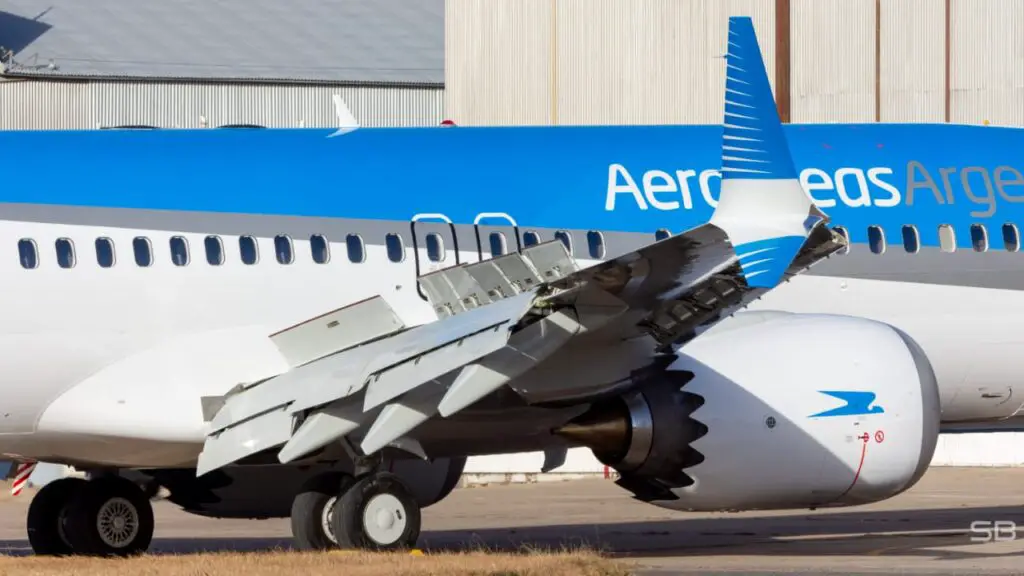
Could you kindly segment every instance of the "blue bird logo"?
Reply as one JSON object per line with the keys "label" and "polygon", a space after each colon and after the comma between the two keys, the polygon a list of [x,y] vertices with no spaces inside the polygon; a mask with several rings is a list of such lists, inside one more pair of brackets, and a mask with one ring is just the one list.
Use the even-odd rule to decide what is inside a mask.
{"label": "blue bird logo", "polygon": [[880,406],[872,405],[876,398],[876,394],[872,392],[856,391],[819,391],[820,393],[831,396],[844,402],[844,405],[812,415],[811,418],[841,416],[846,416],[884,413],[884,409]]}

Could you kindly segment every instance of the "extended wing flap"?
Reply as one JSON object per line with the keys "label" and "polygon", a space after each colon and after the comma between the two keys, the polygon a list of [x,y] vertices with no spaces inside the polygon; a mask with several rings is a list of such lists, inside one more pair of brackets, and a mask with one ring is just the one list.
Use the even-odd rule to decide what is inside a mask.
{"label": "extended wing flap", "polygon": [[[420,278],[439,320],[403,331],[379,309],[372,329],[352,339],[378,334],[377,340],[319,358],[228,396],[216,417],[202,457],[203,471],[232,462],[256,452],[283,445],[277,456],[282,462],[293,461],[348,435],[362,436],[361,449],[368,455],[390,444],[423,456],[413,430],[436,415],[450,416],[506,385],[528,400],[524,374],[547,361],[555,368],[560,351],[577,360],[602,351],[600,346],[645,346],[653,337],[656,353],[684,343],[787,279],[842,248],[846,240],[823,225],[826,220],[797,181],[749,18],[730,18],[721,197],[711,222],[583,270],[560,241],[555,240],[483,262],[448,268]],[[298,362],[324,352],[314,341],[317,334],[330,333],[327,327],[313,325],[288,339],[288,357]],[[590,398],[599,391],[588,384],[556,380],[544,399],[553,401]],[[553,452],[546,467],[556,466],[560,457]],[[225,447],[227,441],[239,442],[241,446]]]}

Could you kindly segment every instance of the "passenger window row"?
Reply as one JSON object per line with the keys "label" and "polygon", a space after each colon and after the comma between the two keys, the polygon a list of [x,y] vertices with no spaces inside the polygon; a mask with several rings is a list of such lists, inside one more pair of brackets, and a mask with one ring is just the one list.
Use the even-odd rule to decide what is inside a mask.
{"label": "passenger window row", "polygon": [[[138,236],[131,241],[131,251],[136,267],[151,267],[155,261],[153,241],[148,237]],[[79,261],[75,243],[71,238],[62,237],[57,239],[54,244],[57,265],[64,269],[74,268]],[[224,240],[219,236],[212,235],[204,237],[202,245],[206,262],[213,267],[223,265],[227,260]],[[177,235],[169,239],[168,244],[171,262],[176,266],[182,267],[191,264],[192,256],[189,240],[183,236]],[[19,260],[23,268],[34,269],[39,266],[41,258],[36,239],[23,238],[18,241]],[[98,237],[94,242],[96,262],[100,267],[107,268],[113,267],[117,261],[114,241],[107,237]],[[246,265],[255,265],[260,261],[259,243],[254,236],[246,235],[238,237],[238,251],[241,262]],[[273,237],[274,256],[278,263],[287,265],[295,262],[295,250],[292,238],[286,234]],[[315,234],[308,238],[312,260],[320,265],[330,261],[330,248],[327,238],[321,234]],[[356,234],[348,234],[345,241],[348,260],[354,263],[365,262],[365,248],[362,238]],[[401,237],[396,234],[388,234],[386,238],[389,259],[398,262],[405,258],[405,250]]]}
{"label": "passenger window row", "polygon": [[[970,244],[972,249],[977,252],[987,252],[990,248],[989,232],[984,224],[971,224],[970,229]],[[1002,224],[1001,230],[1004,249],[1009,252],[1018,252],[1022,246],[1018,227],[1012,223]],[[920,235],[917,227],[913,225],[904,225],[901,229],[901,239],[905,253],[916,254],[920,249]],[[879,226],[868,226],[868,247],[873,254],[884,254],[887,248],[887,241],[884,230]],[[948,224],[941,224],[938,228],[939,245],[942,251],[951,253],[957,251],[957,239],[953,226]],[[849,240],[849,234],[846,228],[838,226],[834,229],[845,238]],[[849,247],[841,252],[845,253],[849,252]]]}
{"label": "passenger window row", "polygon": [[[202,249],[207,265],[222,266],[227,260],[224,240],[221,236],[210,235],[203,238]],[[149,237],[139,236],[131,241],[131,251],[135,265],[139,267],[151,267],[155,261],[153,242]],[[174,235],[168,241],[170,260],[175,266],[183,267],[192,263],[192,250],[188,239],[180,235]],[[67,269],[74,268],[79,261],[75,243],[71,238],[57,238],[54,245],[58,266]],[[99,236],[94,242],[95,257],[98,265],[103,268],[113,267],[117,261],[114,239]],[[18,243],[19,258],[23,268],[34,269],[40,265],[41,253],[35,238],[22,238]],[[239,259],[244,265],[256,265],[260,260],[259,241],[252,235],[242,235],[237,240]],[[292,264],[295,260],[295,250],[292,238],[286,234],[273,237],[274,256],[277,262],[284,265]],[[309,237],[311,259],[318,264],[327,264],[331,258],[330,245],[325,235],[315,234]],[[402,235],[395,233],[385,235],[385,248],[389,261],[397,263],[405,261],[406,249]],[[423,236],[428,259],[433,262],[443,262],[447,255],[441,234],[429,233]],[[366,248],[359,234],[347,234],[345,241],[348,260],[353,263],[366,262]],[[589,231],[586,235],[588,257],[602,260],[606,255],[605,237],[601,231]],[[488,239],[491,256],[498,256],[508,253],[509,249],[505,234],[501,232],[491,232]],[[569,252],[574,253],[573,238],[569,231],[559,230],[554,233],[554,239],[561,241]],[[543,242],[536,231],[527,231],[522,234],[523,245],[528,247]],[[667,229],[659,229],[655,234],[655,240],[660,241],[672,236]]]}

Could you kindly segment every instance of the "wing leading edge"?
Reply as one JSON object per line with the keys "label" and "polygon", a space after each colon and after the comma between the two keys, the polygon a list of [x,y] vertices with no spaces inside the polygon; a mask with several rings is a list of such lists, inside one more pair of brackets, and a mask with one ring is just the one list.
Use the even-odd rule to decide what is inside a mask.
{"label": "wing leading edge", "polygon": [[[652,338],[652,355],[670,350],[846,245],[844,239],[823,225],[828,221],[800,185],[778,117],[750,18],[730,18],[722,160],[722,188],[718,206],[709,223],[583,270],[557,239],[491,260],[449,268],[419,278],[439,320],[406,329],[382,299],[375,298],[310,321],[271,338],[297,360],[288,372],[258,383],[239,386],[225,397],[203,401],[217,407],[197,469],[197,476],[260,452],[275,448],[280,462],[294,461],[338,441],[354,456],[373,454],[390,445],[426,458],[415,438],[414,429],[433,417],[449,417],[504,386],[523,394],[522,376],[542,363],[553,363],[568,346],[602,347],[636,337]],[[362,319],[345,325],[332,350],[324,350],[324,326],[338,326],[338,317]],[[577,388],[548,390],[546,400],[586,399],[589,390]]]}

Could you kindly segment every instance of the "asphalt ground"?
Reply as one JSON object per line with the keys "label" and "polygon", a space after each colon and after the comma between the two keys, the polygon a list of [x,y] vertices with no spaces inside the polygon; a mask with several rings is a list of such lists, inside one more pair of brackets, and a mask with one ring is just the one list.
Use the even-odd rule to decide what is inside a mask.
{"label": "asphalt ground", "polygon": [[[915,488],[890,500],[856,508],[809,511],[730,513],[684,513],[665,510],[635,501],[610,481],[601,479],[459,488],[444,501],[423,511],[423,529],[420,545],[424,552],[484,547],[497,550],[591,546],[634,565],[638,573],[652,575],[721,572],[741,574],[768,574],[801,572],[855,574],[1024,574],[1024,510],[1017,489],[1024,486],[1024,468],[932,468]],[[253,551],[289,548],[289,520],[217,520],[188,515],[169,502],[156,502],[157,529],[151,553],[193,554],[208,551]],[[25,532],[25,516],[31,493],[0,502],[0,552],[10,555],[31,555]],[[972,542],[971,523],[1003,521],[1002,541]]]}

